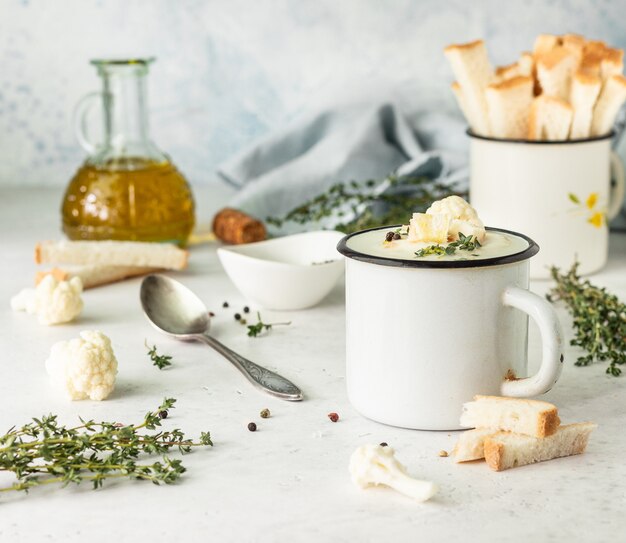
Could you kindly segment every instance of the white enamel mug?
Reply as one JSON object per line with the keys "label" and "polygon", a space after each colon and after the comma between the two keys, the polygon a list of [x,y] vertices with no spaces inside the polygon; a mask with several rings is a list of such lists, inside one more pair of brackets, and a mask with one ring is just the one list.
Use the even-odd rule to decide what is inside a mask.
{"label": "white enamel mug", "polygon": [[[543,298],[529,291],[529,261],[539,250],[537,244],[525,236],[504,230],[487,228],[524,239],[524,248],[515,254],[479,260],[404,260],[369,255],[351,248],[351,238],[370,230],[345,236],[338,244],[338,251],[346,256],[346,380],[349,400],[358,412],[370,419],[394,426],[426,430],[458,430],[462,405],[478,394],[524,397],[544,394],[557,382],[562,368],[562,331],[553,307]],[[535,375],[527,377],[528,316],[532,316],[539,328],[543,347],[541,366]],[[386,231],[395,227],[380,227],[382,240]]]}
{"label": "white enamel mug", "polygon": [[[480,136],[467,132],[471,139],[470,152],[470,200],[485,224],[497,224],[509,229],[523,232],[535,239],[542,249],[541,253],[530,262],[530,274],[533,279],[549,279],[551,265],[568,270],[576,259],[580,262],[579,272],[585,274],[597,271],[606,264],[608,253],[608,222],[618,214],[624,198],[624,171],[620,160],[611,150],[611,135],[583,140],[549,141],[505,140]],[[611,171],[615,182],[611,188]]]}

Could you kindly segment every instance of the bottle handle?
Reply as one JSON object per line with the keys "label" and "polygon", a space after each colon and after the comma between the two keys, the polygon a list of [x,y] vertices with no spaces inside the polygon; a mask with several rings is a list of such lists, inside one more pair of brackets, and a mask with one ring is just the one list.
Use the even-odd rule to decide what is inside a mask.
{"label": "bottle handle", "polygon": [[503,296],[503,304],[520,310],[531,316],[538,326],[541,335],[542,345],[542,360],[540,368],[536,374],[526,378],[502,381],[501,392],[504,396],[522,397],[540,395],[550,390],[557,381],[561,373],[563,364],[562,345],[562,329],[553,306],[546,300],[538,295],[527,290],[514,286],[510,286],[505,289]]}
{"label": "bottle handle", "polygon": [[102,92],[92,92],[80,99],[75,108],[73,118],[74,132],[77,139],[82,148],[90,155],[95,154],[98,146],[89,140],[87,132],[87,116],[89,112],[95,104],[96,100],[102,100]]}
{"label": "bottle handle", "polygon": [[615,218],[619,213],[623,205],[625,190],[625,179],[624,168],[621,160],[617,154],[613,151],[611,151],[610,159],[611,169],[611,184],[608,208],[607,213],[607,217],[609,221]]}

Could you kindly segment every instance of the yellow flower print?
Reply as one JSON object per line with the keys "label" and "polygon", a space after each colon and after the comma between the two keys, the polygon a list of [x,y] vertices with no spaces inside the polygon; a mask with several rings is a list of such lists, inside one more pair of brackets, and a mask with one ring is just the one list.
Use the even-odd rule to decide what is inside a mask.
{"label": "yellow flower print", "polygon": [[595,212],[590,218],[589,216],[588,222],[592,224],[593,226],[597,228],[601,228],[604,223],[604,213],[600,212]]}
{"label": "yellow flower print", "polygon": [[606,223],[605,210],[597,208],[599,197],[597,191],[589,194],[584,202],[574,193],[568,193],[568,199],[578,207],[577,213],[584,214],[590,213],[587,217],[587,222],[594,226],[596,228],[600,228]]}
{"label": "yellow flower print", "polygon": [[[592,210],[595,206],[597,202],[598,198],[598,193],[593,192],[589,195],[586,201],[586,205],[589,210]],[[592,220],[590,217],[590,222],[592,222]]]}

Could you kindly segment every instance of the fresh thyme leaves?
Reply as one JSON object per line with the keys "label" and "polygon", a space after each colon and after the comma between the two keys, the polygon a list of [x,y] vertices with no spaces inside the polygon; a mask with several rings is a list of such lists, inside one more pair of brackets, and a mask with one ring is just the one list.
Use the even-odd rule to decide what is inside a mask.
{"label": "fresh thyme leaves", "polygon": [[[421,257],[435,255],[443,256],[446,255],[451,255],[455,254],[457,250],[474,251],[482,246],[476,237],[471,235],[467,236],[460,232],[459,233],[459,239],[444,246],[437,244],[426,247],[415,252],[416,257]],[[472,256],[479,256],[476,254],[472,253]]]}
{"label": "fresh thyme leaves", "polygon": [[[162,414],[173,408],[176,400],[167,397],[158,409],[146,414],[141,424],[130,425],[108,422],[81,421],[81,425],[70,428],[59,424],[56,415],[49,415],[38,418],[20,428],[14,427],[0,438],[0,472],[12,472],[17,479],[12,485],[0,488],[0,492],[13,491],[26,491],[38,485],[59,484],[64,487],[71,483],[91,482],[94,489],[101,487],[105,479],[125,478],[149,481],[155,484],[172,484],[186,471],[180,459],[169,458],[166,454],[174,448],[183,454],[190,452],[193,447],[213,446],[209,432],[202,432],[197,440],[188,439],[180,429],[147,433],[140,430],[154,430],[161,426]],[[140,463],[140,455],[163,455],[160,461]]]}
{"label": "fresh thyme leaves", "polygon": [[248,336],[252,337],[256,337],[262,334],[263,331],[267,331],[271,330],[273,326],[288,325],[292,322],[270,323],[267,324],[262,322],[261,314],[257,311],[257,318],[258,322],[255,324],[247,326],[248,330]]}
{"label": "fresh thyme leaves", "polygon": [[598,287],[579,277],[577,271],[579,265],[577,261],[565,274],[555,267],[551,267],[551,274],[556,284],[546,297],[550,302],[563,301],[573,318],[575,337],[570,343],[585,350],[586,354],[578,358],[574,365],[586,366],[596,361],[609,362],[606,373],[618,377],[623,371],[617,366],[626,364],[626,304],[620,302],[616,296],[607,292],[605,288]]}
{"label": "fresh thyme leaves", "polygon": [[145,345],[148,350],[148,354],[154,366],[158,367],[161,370],[168,366],[172,365],[171,361],[173,357],[165,355],[158,355],[155,344],[151,349],[146,340]]}
{"label": "fresh thyme leaves", "polygon": [[[339,221],[333,228],[347,233],[388,224],[396,224],[401,223],[414,212],[426,210],[432,202],[453,194],[465,195],[455,190],[454,185],[448,185],[423,177],[404,177],[390,176],[382,181],[371,180],[361,183],[353,182],[347,183],[340,182],[333,185],[326,191],[290,211],[283,217],[267,217],[266,222],[271,225],[279,227],[288,222],[303,224],[320,221],[329,218]],[[356,216],[356,218],[344,223],[346,216]],[[384,191],[379,190],[381,186],[385,187]]]}

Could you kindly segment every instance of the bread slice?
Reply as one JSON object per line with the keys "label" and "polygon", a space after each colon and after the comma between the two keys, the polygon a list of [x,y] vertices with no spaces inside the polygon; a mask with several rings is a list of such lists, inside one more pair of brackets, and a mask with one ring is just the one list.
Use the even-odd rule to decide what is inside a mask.
{"label": "bread slice", "polygon": [[570,133],[570,139],[577,139],[586,138],[590,136],[592,118],[593,118],[593,110],[601,88],[602,84],[600,77],[587,74],[578,70],[573,78],[570,101],[573,108],[573,115]]}
{"label": "bread slice", "polygon": [[509,79],[516,77],[520,75],[520,68],[517,62],[511,64],[503,66],[496,67],[492,83],[500,83]]}
{"label": "bread slice", "polygon": [[168,243],[133,242],[127,241],[63,241],[58,242],[50,241],[38,243],[35,249],[35,260],[36,264],[49,263],[54,264],[58,263],[80,265],[132,266],[171,269],[183,269],[187,266],[188,252]]}
{"label": "bread slice", "polygon": [[495,84],[489,85],[486,90],[486,96],[488,108],[489,122],[492,137],[501,138],[525,139],[528,132],[528,120],[533,97],[533,78],[526,76],[520,76]]}
{"label": "bread slice", "polygon": [[457,103],[463,114],[469,126],[472,127],[475,125],[471,117],[472,112],[468,109],[463,92],[459,84],[456,81],[451,84],[451,88],[456,99]]}
{"label": "bread slice", "polygon": [[490,468],[496,471],[500,471],[511,468],[571,455],[580,454],[585,451],[590,434],[598,425],[588,422],[565,425],[560,427],[555,433],[545,438],[540,438],[505,432],[500,432],[485,438],[484,443],[485,460]]}
{"label": "bread slice", "polygon": [[533,55],[536,57],[541,56],[549,52],[555,48],[560,45],[560,40],[558,36],[547,34],[541,34],[536,37],[534,44],[533,51]]}
{"label": "bread slice", "polygon": [[35,282],[37,285],[46,275],[51,275],[58,281],[67,281],[74,277],[80,277],[84,289],[92,288],[119,281],[133,277],[140,276],[159,271],[160,268],[125,266],[86,265],[84,266],[72,266],[61,268],[56,267],[49,270],[37,272]]}
{"label": "bread slice", "polygon": [[566,101],[559,98],[544,95],[540,95],[534,99],[531,105],[528,123],[528,139],[533,140],[551,140],[556,141],[567,140],[569,133],[573,115],[573,107]]}
{"label": "bread slice", "polygon": [[480,40],[469,43],[458,45],[451,45],[445,48],[444,53],[450,64],[463,93],[466,110],[468,112],[472,130],[478,134],[488,136],[490,133],[487,115],[487,108],[484,91],[493,76],[493,70],[489,61],[484,41]]}
{"label": "bread slice", "polygon": [[620,108],[626,99],[626,78],[622,75],[614,75],[609,77],[603,86],[596,103],[593,113],[593,117],[591,125],[591,136],[599,136],[607,134],[611,131],[618,112]]}
{"label": "bread slice", "polygon": [[620,49],[611,48],[607,48],[602,56],[600,66],[600,76],[604,82],[614,75],[620,75],[623,71],[624,65],[623,63],[624,51]]}
{"label": "bread slice", "polygon": [[493,396],[480,396],[475,396],[474,401],[464,404],[459,424],[464,427],[488,428],[519,433],[539,437],[543,437],[553,434],[560,424],[557,408],[552,404],[543,401]]}
{"label": "bread slice", "polygon": [[528,52],[523,52],[520,57],[517,63],[518,67],[518,75],[525,76],[532,76],[534,69],[534,59],[532,54]]}
{"label": "bread slice", "polygon": [[586,41],[584,37],[580,35],[574,34],[566,34],[560,37],[560,42],[562,47],[575,54],[579,59],[582,58],[585,46]]}
{"label": "bread slice", "polygon": [[540,56],[536,57],[537,75],[543,94],[560,98],[566,100],[569,98],[572,75],[578,67],[580,60],[575,54],[563,47],[557,47]]}
{"label": "bread slice", "polygon": [[499,432],[499,429],[489,428],[478,428],[476,429],[464,431],[460,436],[451,454],[455,462],[459,463],[469,461],[479,460],[484,458],[484,443],[487,437]]}

